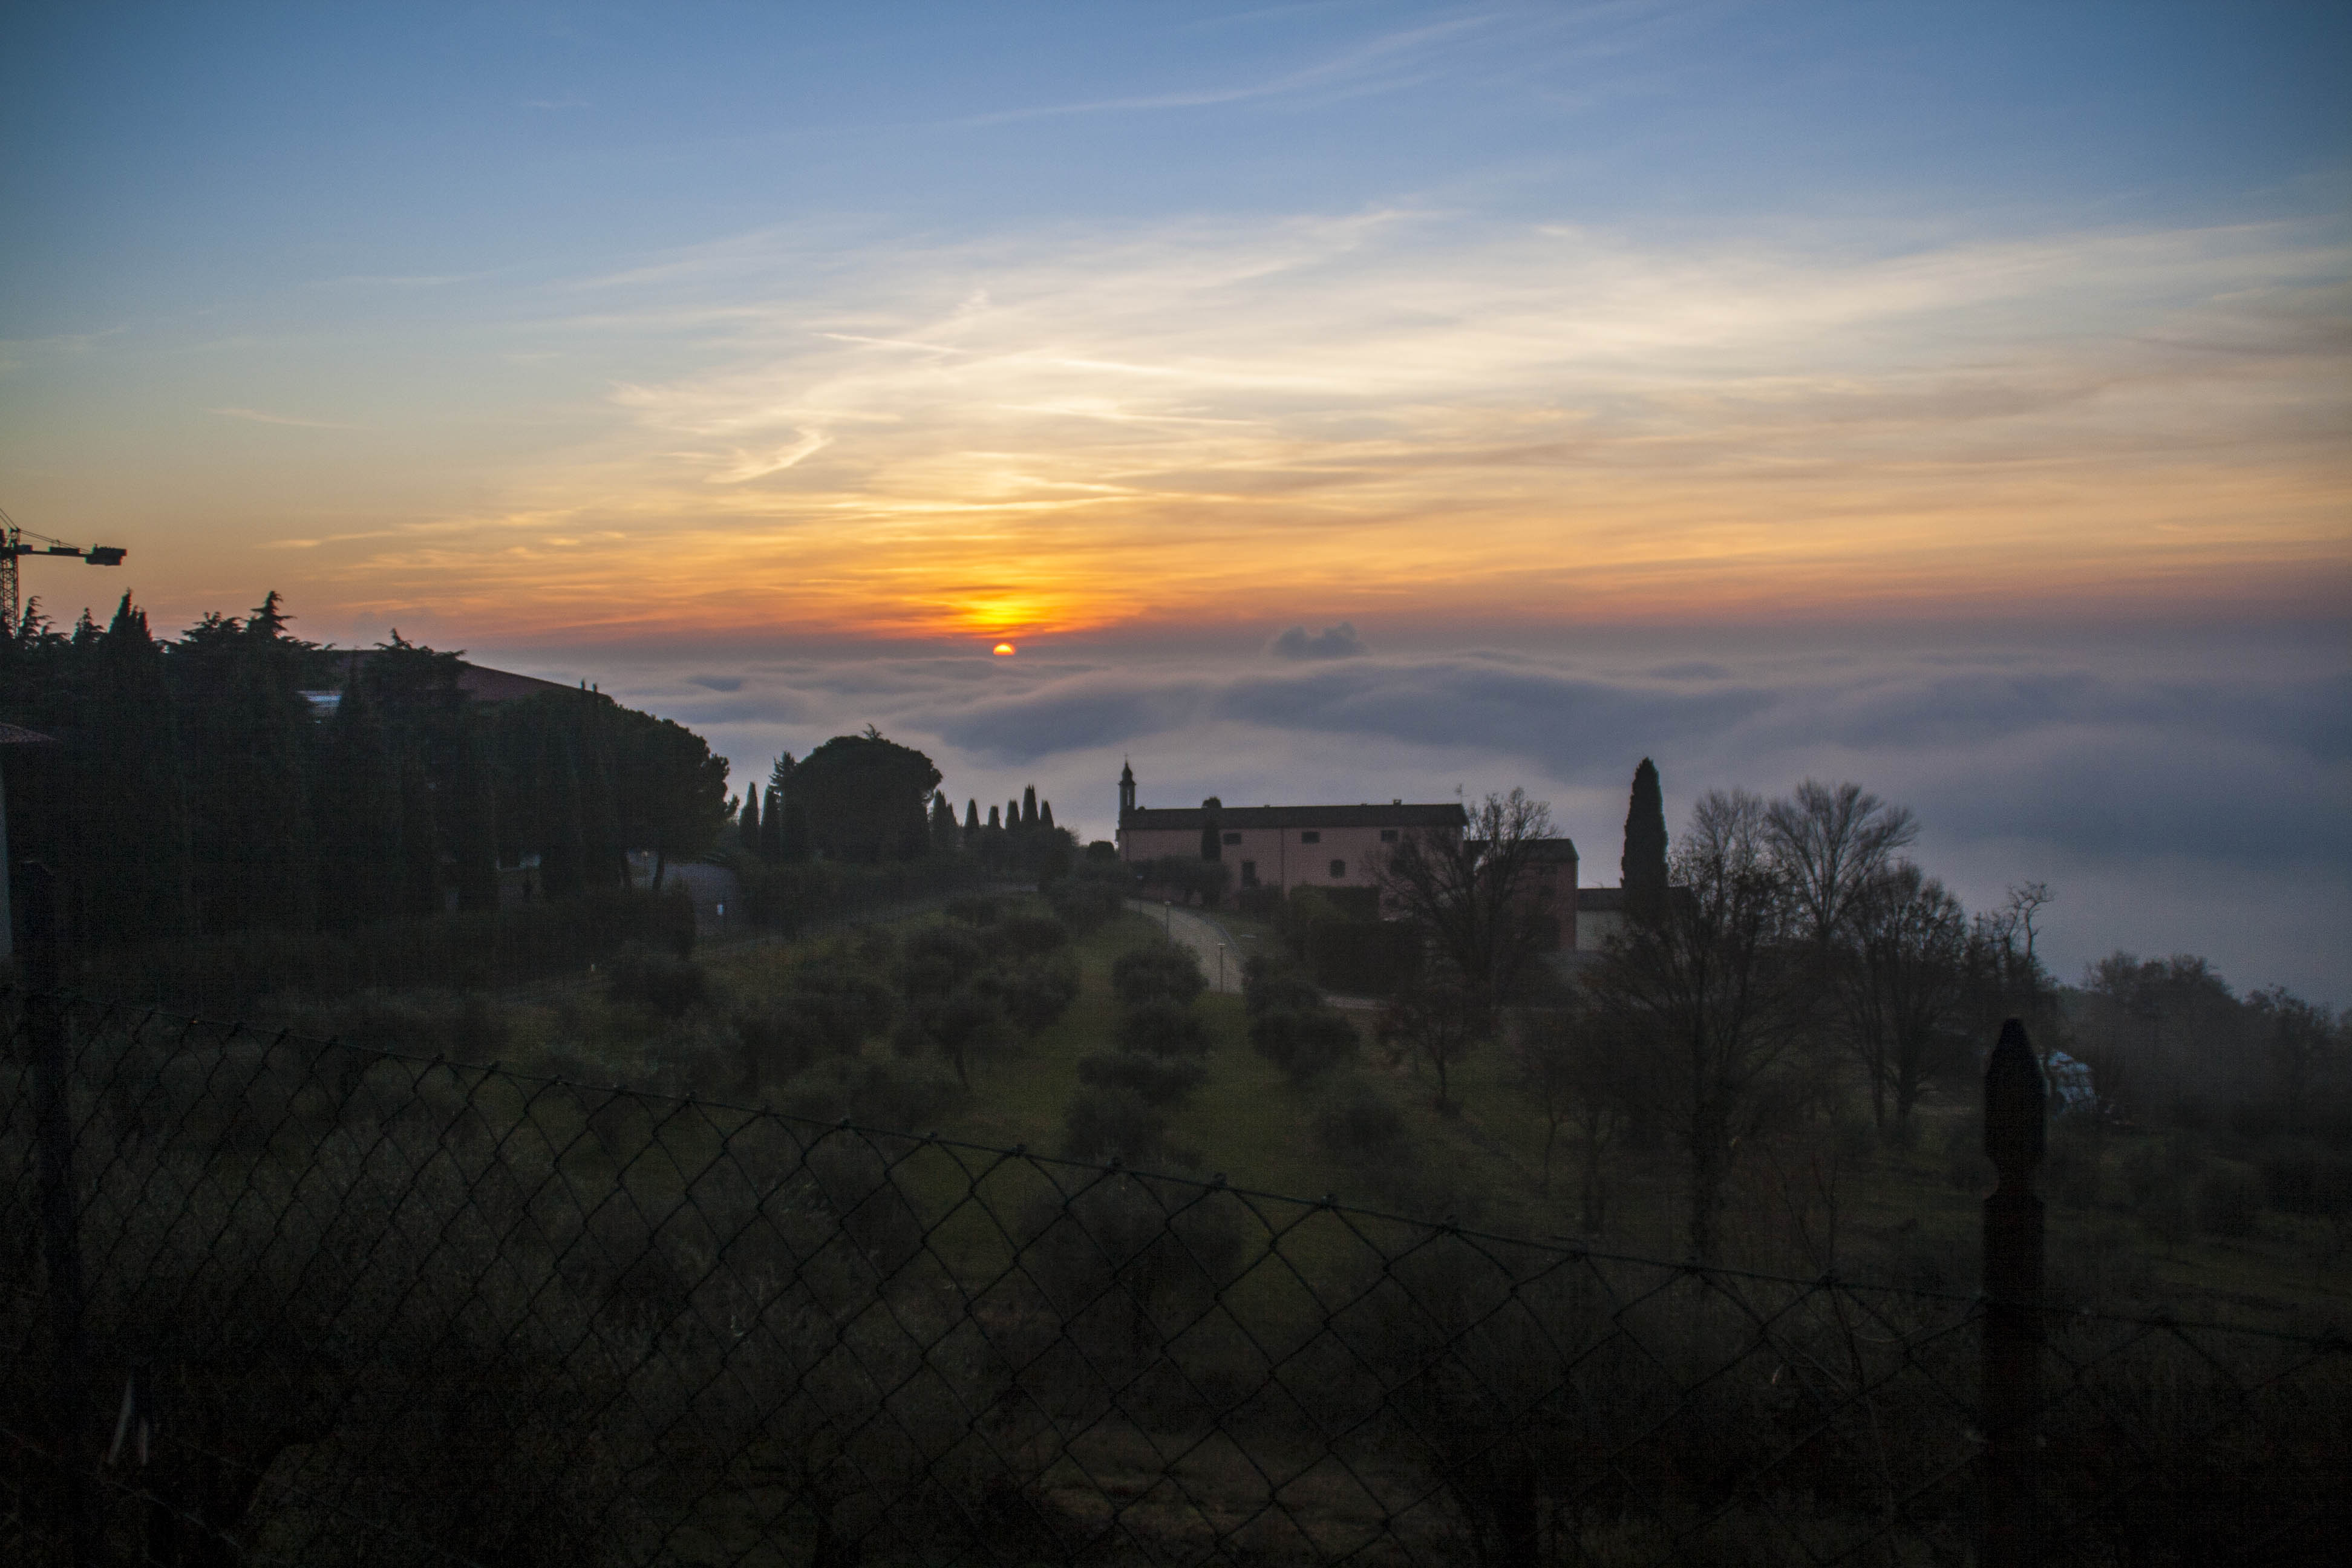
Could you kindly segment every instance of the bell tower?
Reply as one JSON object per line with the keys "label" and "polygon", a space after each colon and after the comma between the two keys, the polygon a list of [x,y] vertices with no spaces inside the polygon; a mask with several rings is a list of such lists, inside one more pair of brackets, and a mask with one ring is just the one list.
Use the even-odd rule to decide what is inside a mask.
{"label": "bell tower", "polygon": [[1124,760],[1118,784],[1119,804],[1118,821],[1123,826],[1136,806],[1137,785],[1130,764]]}

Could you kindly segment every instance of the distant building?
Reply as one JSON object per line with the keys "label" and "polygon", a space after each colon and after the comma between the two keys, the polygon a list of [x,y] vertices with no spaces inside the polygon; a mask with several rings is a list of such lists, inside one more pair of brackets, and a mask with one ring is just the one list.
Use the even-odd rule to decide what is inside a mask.
{"label": "distant building", "polygon": [[1467,816],[1460,803],[1423,804],[1227,806],[1213,798],[1197,807],[1148,808],[1139,805],[1131,765],[1120,773],[1118,846],[1121,860],[1137,865],[1167,857],[1221,860],[1232,867],[1235,889],[1319,887],[1376,888],[1385,860],[1407,833],[1435,833],[1459,840],[1466,826]]}
{"label": "distant building", "polygon": [[[460,662],[457,687],[472,701],[496,703],[515,700],[546,692],[572,691],[578,688],[530,676]],[[307,700],[314,719],[331,717],[341,703],[341,689],[307,689],[299,694]],[[345,657],[346,670],[353,672],[373,657],[373,650],[354,650]]]}

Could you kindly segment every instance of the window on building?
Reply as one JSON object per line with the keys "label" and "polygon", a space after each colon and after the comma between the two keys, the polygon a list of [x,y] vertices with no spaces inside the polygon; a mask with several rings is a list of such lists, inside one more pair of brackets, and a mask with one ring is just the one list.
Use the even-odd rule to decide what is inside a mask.
{"label": "window on building", "polygon": [[1223,836],[1223,843],[1229,845],[1239,845],[1243,839],[1243,835],[1238,832],[1225,832]]}
{"label": "window on building", "polygon": [[1399,831],[1393,828],[1381,830],[1381,841],[1384,843],[1395,843],[1399,841]]}
{"label": "window on building", "polygon": [[1315,844],[1319,843],[1320,836],[1319,831],[1307,830],[1300,833],[1300,840],[1301,844]]}
{"label": "window on building", "polygon": [[1344,879],[1347,873],[1347,862],[1343,859],[1334,859],[1329,862],[1329,875],[1334,879]]}
{"label": "window on building", "polygon": [[1241,864],[1241,883],[1244,888],[1254,888],[1259,885],[1256,862],[1253,860],[1243,860]]}

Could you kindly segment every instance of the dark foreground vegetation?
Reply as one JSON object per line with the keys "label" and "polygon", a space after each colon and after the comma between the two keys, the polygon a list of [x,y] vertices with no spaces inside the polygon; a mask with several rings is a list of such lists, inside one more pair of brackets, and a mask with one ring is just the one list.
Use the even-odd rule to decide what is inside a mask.
{"label": "dark foreground vegetation", "polygon": [[[1979,1304],[1960,1296],[1663,1263],[1008,1149],[140,1014],[79,1009],[67,1021],[79,1286],[68,1342],[29,1180],[1,1194],[0,1554],[28,1563],[114,1559],[168,1563],[1654,1563],[1967,1562],[1977,1529]],[[2070,1311],[2047,1316],[2048,1444],[2034,1473],[2056,1562],[2320,1561],[2343,1529],[2352,1391],[2342,1342]],[[38,1008],[12,994],[0,1087],[0,1169],[37,1165]],[[685,1016],[697,1005],[681,970],[616,975],[623,1005]],[[1121,973],[1127,1017],[1167,1000],[1174,969],[1146,944]],[[725,1052],[656,1067],[661,1075],[725,1071]]]}
{"label": "dark foreground vegetation", "polygon": [[[1670,840],[1654,768],[1637,774],[1624,837],[1622,923],[1568,958],[1534,879],[1550,825],[1524,795],[1483,802],[1468,843],[1405,843],[1380,890],[1251,891],[1219,911],[1244,989],[1213,992],[1189,951],[1122,910],[1142,879],[1098,846],[1083,851],[1034,795],[957,816],[928,757],[868,731],[785,759],[738,802],[699,738],[583,691],[488,704],[461,697],[456,658],[394,640],[362,662],[292,639],[274,604],[159,645],[127,602],[107,629],[20,627],[0,657],[0,711],[59,742],[6,749],[16,853],[57,868],[72,990],[255,1020],[244,1029],[76,1004],[65,1096],[38,1089],[21,989],[0,1084],[0,1479],[9,1488],[0,1557],[56,1546],[58,1443],[78,1455],[98,1546],[164,1563],[1141,1561],[1939,1561],[1970,1550],[1983,1054],[2003,1017],[2021,1018],[2049,1060],[2050,1514],[2079,1562],[2185,1563],[2324,1542],[2343,1490],[2347,1244],[2352,1237],[2352,1044],[2339,1017],[2279,990],[2240,995],[2199,960],[2114,957],[2064,986],[2035,952],[2042,886],[1973,916],[1907,857],[1910,816],[1851,785],[1706,797]],[[72,1134],[82,1350],[62,1331],[38,1114]],[[720,859],[740,879],[735,942],[700,942],[684,898],[642,887],[685,856]],[[1222,865],[1150,867],[1152,886],[1225,906]]]}

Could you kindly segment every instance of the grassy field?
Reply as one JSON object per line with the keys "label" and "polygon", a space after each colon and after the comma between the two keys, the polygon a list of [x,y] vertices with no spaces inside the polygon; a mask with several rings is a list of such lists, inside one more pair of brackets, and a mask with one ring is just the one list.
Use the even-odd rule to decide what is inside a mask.
{"label": "grassy field", "polygon": [[[1209,994],[1195,1004],[1213,1039],[1208,1082],[1171,1118],[1170,1139],[1195,1175],[1221,1174],[1236,1186],[1391,1208],[1538,1239],[1582,1239],[1611,1252],[1672,1258],[1681,1254],[1681,1173],[1675,1149],[1622,1144],[1605,1154],[1606,1221],[1595,1236],[1580,1237],[1579,1146],[1571,1129],[1558,1138],[1549,1194],[1543,1177],[1544,1119],[1511,1079],[1506,1053],[1489,1047],[1454,1070],[1455,1111],[1439,1113],[1433,1082],[1412,1063],[1390,1058],[1371,1036],[1372,1012],[1349,1010],[1364,1039],[1357,1075],[1396,1109],[1406,1130],[1405,1146],[1370,1170],[1333,1159],[1312,1131],[1322,1087],[1298,1088],[1249,1048],[1241,997]],[[1982,1166],[1969,1157],[1969,1108],[1957,1095],[1924,1106],[1911,1147],[1883,1144],[1862,1121],[1817,1122],[1744,1145],[1726,1226],[1729,1265],[1804,1276],[1830,1270],[1967,1295],[1974,1289]],[[2116,1130],[2091,1140],[2063,1127],[2053,1130],[2053,1169],[2063,1161],[2065,1179],[2047,1181],[2052,1289],[2069,1300],[2119,1309],[2165,1307],[2289,1329],[2352,1316],[2352,1257],[2323,1219],[2264,1211],[2245,1235],[2210,1235],[2194,1221],[2134,1210],[2123,1173],[2144,1137]],[[1118,955],[1155,937],[1148,919],[1128,914],[1076,942],[1084,988],[1066,1015],[1015,1052],[976,1066],[970,1091],[930,1129],[973,1142],[1057,1152],[1081,1058],[1109,1042],[1117,1016],[1108,974]],[[677,1055],[677,1025],[658,1046],[646,1039],[644,1023],[583,992],[517,1010],[512,1059],[585,1060],[615,1081],[642,1079],[651,1052]],[[772,994],[805,950],[783,946],[715,951],[705,957],[716,1002]],[[1271,925],[1232,914],[1221,918],[1244,952],[1276,942]],[[897,923],[901,931],[941,918],[930,913]]]}

